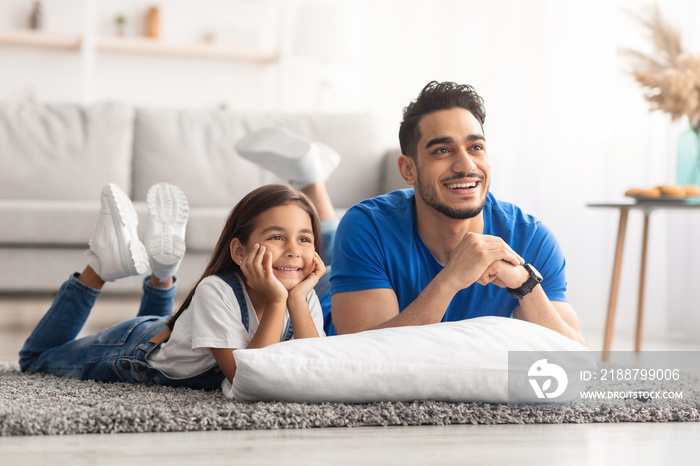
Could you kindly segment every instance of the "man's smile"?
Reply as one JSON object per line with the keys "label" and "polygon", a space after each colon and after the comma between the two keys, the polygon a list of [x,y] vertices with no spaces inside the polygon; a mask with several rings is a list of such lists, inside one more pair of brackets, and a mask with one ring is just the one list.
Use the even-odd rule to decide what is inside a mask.
{"label": "man's smile", "polygon": [[467,177],[453,178],[447,181],[442,182],[442,185],[450,191],[460,195],[470,195],[478,192],[482,184],[483,177],[472,175]]}
{"label": "man's smile", "polygon": [[473,188],[477,186],[477,182],[475,180],[474,182],[464,183],[455,183],[447,184],[447,187],[450,189],[471,188]]}

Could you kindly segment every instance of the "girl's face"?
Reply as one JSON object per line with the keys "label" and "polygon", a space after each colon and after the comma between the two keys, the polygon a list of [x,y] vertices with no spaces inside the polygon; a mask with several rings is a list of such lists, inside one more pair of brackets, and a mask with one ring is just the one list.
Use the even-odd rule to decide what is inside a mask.
{"label": "girl's face", "polygon": [[315,251],[314,236],[311,219],[308,213],[295,203],[269,208],[255,219],[255,226],[244,248],[243,255],[253,252],[253,247],[256,243],[266,248],[266,252],[272,253],[272,267],[275,277],[289,290],[295,287],[313,271]]}

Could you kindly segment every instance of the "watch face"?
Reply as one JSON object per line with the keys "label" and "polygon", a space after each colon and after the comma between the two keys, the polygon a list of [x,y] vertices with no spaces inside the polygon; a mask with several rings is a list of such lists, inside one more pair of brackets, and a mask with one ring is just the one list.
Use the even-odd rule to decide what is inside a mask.
{"label": "watch face", "polygon": [[543,279],[540,273],[530,264],[526,264],[524,267],[530,272],[531,276],[535,278],[540,283]]}

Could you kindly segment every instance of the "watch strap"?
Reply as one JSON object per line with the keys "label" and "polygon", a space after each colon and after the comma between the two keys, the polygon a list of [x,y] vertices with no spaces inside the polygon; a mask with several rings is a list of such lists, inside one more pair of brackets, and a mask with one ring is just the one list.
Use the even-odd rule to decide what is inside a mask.
{"label": "watch strap", "polygon": [[542,278],[538,271],[530,264],[525,264],[523,267],[528,271],[529,275],[528,279],[518,288],[507,288],[508,293],[514,298],[518,300],[522,299],[528,294],[533,291],[536,286],[542,282]]}

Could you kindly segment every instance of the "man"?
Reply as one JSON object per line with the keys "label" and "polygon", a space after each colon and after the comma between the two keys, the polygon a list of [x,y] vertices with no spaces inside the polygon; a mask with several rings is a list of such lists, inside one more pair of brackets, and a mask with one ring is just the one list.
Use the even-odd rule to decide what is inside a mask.
{"label": "man", "polygon": [[399,133],[402,154],[397,163],[403,179],[415,189],[401,190],[364,201],[350,209],[341,221],[336,235],[331,282],[332,319],[338,333],[348,333],[377,328],[427,324],[490,315],[519,318],[544,326],[585,344],[576,312],[566,301],[565,259],[553,235],[541,222],[525,214],[516,206],[496,200],[489,191],[491,173],[483,125],[485,118],[484,103],[471,86],[452,83],[431,82],[421,92],[417,100],[405,109]]}

